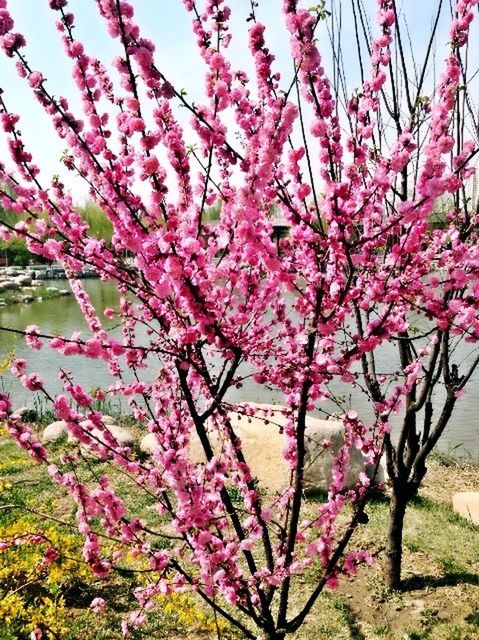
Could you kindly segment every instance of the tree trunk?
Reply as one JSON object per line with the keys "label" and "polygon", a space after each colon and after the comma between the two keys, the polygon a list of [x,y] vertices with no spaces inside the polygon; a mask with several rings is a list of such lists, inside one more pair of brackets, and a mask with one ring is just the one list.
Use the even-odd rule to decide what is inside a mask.
{"label": "tree trunk", "polygon": [[262,635],[262,640],[284,640],[285,638],[285,633],[283,632],[279,632],[273,631],[275,632],[265,632],[263,636]]}
{"label": "tree trunk", "polygon": [[386,581],[389,588],[394,589],[399,589],[401,585],[402,545],[404,520],[407,504],[407,487],[398,487],[393,485],[393,490],[390,503],[390,509],[388,535],[386,554]]}

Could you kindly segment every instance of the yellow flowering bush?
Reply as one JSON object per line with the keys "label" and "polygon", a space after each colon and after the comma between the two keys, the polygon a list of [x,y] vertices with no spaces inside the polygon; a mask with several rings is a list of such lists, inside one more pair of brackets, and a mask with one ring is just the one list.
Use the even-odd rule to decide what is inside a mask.
{"label": "yellow flowering bush", "polygon": [[68,631],[67,625],[68,615],[62,598],[54,599],[47,596],[33,599],[30,603],[20,593],[8,593],[0,602],[0,618],[5,626],[5,632],[9,633],[8,638],[25,638],[36,629],[42,629],[43,637],[53,640],[65,637]]}
{"label": "yellow flowering bush", "polygon": [[[42,513],[55,513],[59,496],[45,488],[44,477],[40,474],[33,476],[27,472],[29,462],[24,452],[4,444],[0,449],[0,579],[0,640],[28,640],[31,633],[39,629],[42,633],[42,640],[97,640],[121,638],[121,620],[129,617],[139,604],[131,595],[132,588],[149,584],[154,577],[148,572],[149,564],[146,558],[124,550],[120,560],[126,572],[113,572],[106,581],[99,582],[82,559],[83,538],[72,530],[31,513],[28,509]],[[148,623],[144,629],[132,629],[132,638],[168,637],[170,632],[178,632],[186,637],[205,638],[217,637],[217,627],[225,640],[232,637],[229,626],[201,608],[192,596],[184,594],[158,596],[156,609],[151,610]],[[106,611],[101,615],[90,609],[89,604],[97,596],[105,596]],[[114,543],[105,541],[102,549],[107,553],[119,552],[122,548]],[[53,553],[44,561],[48,550]],[[108,597],[109,592],[115,594],[113,599]],[[69,518],[60,512],[60,518]]]}
{"label": "yellow flowering bush", "polygon": [[[77,536],[66,534],[54,526],[49,526],[41,530],[31,521],[22,517],[12,524],[0,526],[0,540],[2,544],[0,554],[0,618],[3,622],[8,638],[26,638],[36,628],[41,629],[45,638],[57,640],[66,636],[68,629],[68,612],[61,594],[76,584],[91,582],[93,577],[88,567],[80,561],[81,539]],[[44,560],[48,549],[55,551],[49,560]]]}
{"label": "yellow flowering bush", "polygon": [[229,625],[220,617],[216,621],[210,612],[206,613],[197,606],[191,597],[185,594],[173,593],[167,596],[160,596],[158,599],[164,613],[175,617],[179,624],[189,629],[193,629],[199,634],[203,634],[207,635],[214,634],[219,630],[222,637],[229,630],[231,630]]}

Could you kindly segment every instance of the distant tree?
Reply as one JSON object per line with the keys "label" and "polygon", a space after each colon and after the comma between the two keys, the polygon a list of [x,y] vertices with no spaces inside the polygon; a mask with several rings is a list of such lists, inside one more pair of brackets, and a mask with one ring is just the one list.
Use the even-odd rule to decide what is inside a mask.
{"label": "distant tree", "polygon": [[111,243],[114,231],[113,226],[107,215],[97,204],[90,200],[81,206],[77,207],[79,212],[89,227],[88,233],[93,237],[100,240],[104,240],[107,244]]}

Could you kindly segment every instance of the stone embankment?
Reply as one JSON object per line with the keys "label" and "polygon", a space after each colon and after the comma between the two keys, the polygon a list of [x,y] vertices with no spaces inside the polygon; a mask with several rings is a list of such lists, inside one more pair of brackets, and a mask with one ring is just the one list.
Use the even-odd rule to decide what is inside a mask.
{"label": "stone embankment", "polygon": [[70,290],[51,286],[47,286],[41,281],[46,279],[45,277],[46,269],[34,268],[23,269],[12,267],[0,269],[0,307],[15,303],[29,303],[63,296],[70,295]]}
{"label": "stone embankment", "polygon": [[[15,266],[0,268],[0,275],[13,276],[25,275],[30,277],[31,279],[40,280],[62,279],[66,279],[65,269],[59,264],[45,265],[38,264],[23,268]],[[84,278],[93,278],[98,277],[95,271],[85,265],[80,272],[76,273],[76,277],[83,279]]]}

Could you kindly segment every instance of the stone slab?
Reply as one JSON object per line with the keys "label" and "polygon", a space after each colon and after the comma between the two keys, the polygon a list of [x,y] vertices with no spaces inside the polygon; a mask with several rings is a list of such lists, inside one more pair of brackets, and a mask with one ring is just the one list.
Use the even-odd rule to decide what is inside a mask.
{"label": "stone slab", "polygon": [[474,492],[459,492],[453,495],[453,508],[455,512],[477,525],[479,525],[479,492]]}

